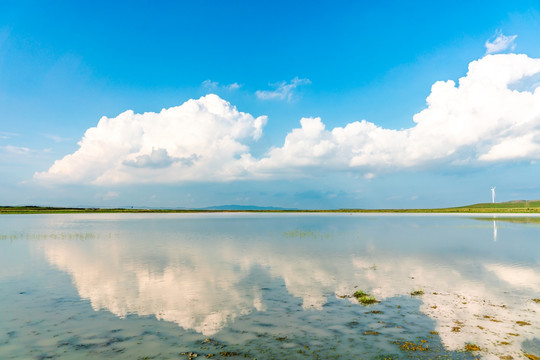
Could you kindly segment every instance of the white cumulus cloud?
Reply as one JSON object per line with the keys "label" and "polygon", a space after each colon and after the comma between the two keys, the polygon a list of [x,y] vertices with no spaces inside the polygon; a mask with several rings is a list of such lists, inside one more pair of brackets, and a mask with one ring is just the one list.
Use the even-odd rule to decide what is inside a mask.
{"label": "white cumulus cloud", "polygon": [[505,36],[502,32],[498,31],[495,35],[494,41],[487,40],[485,43],[486,50],[486,54],[491,54],[496,53],[510,49],[511,50],[515,50],[515,40],[517,37],[517,35]]}
{"label": "white cumulus cloud", "polygon": [[456,83],[452,80],[435,82],[427,99],[427,108],[413,116],[415,126],[402,130],[386,129],[364,120],[328,130],[320,118],[303,118],[300,122],[301,127],[294,129],[286,136],[283,146],[271,149],[266,156],[256,164],[258,171],[265,172],[279,171],[300,172],[302,168],[318,168],[340,170],[361,169],[370,178],[377,170],[392,170],[436,164],[480,164],[486,162],[540,158],[540,87],[530,91],[511,90],[509,86],[522,79],[540,73],[540,59],[533,59],[524,55],[501,54],[487,56],[470,64],[468,74]]}
{"label": "white cumulus cloud", "polygon": [[245,162],[251,161],[247,142],[259,139],[267,118],[263,116],[255,118],[249,114],[240,112],[233,106],[215,95],[211,94],[196,100],[190,100],[180,106],[162,110],[158,113],[136,114],[132,111],[127,111],[113,118],[103,117],[95,127],[88,129],[79,144],[80,148],[75,152],[55,162],[48,171],[34,174],[37,180],[60,183],[67,182],[102,184],[160,182],[173,182],[205,179],[211,181],[221,181],[241,177]]}
{"label": "white cumulus cloud", "polygon": [[536,80],[540,74],[540,60],[517,54],[496,54],[471,62],[467,74],[456,83],[452,80],[435,82],[426,101],[427,107],[413,117],[414,126],[399,130],[385,128],[365,120],[357,121],[328,130],[320,117],[300,119],[300,127],[291,130],[286,136],[282,145],[271,148],[259,159],[250,154],[249,143],[260,138],[267,119],[240,112],[233,106],[216,95],[209,95],[157,113],[135,114],[129,110],[113,118],[103,117],[96,126],[87,130],[77,151],[57,161],[46,171],[34,174],[39,181],[103,184],[198,181],[224,181],[240,179],[285,178],[300,176],[312,176],[314,172],[353,171],[363,175],[365,179],[373,179],[379,173],[411,168],[479,166],[495,162],[532,160],[540,158],[540,87]]}
{"label": "white cumulus cloud", "polygon": [[260,90],[256,91],[256,95],[259,99],[266,100],[273,100],[271,99],[291,101],[293,98],[294,91],[298,86],[303,85],[309,84],[312,82],[308,79],[302,79],[295,77],[289,84],[285,81],[274,84],[272,84],[275,90]]}

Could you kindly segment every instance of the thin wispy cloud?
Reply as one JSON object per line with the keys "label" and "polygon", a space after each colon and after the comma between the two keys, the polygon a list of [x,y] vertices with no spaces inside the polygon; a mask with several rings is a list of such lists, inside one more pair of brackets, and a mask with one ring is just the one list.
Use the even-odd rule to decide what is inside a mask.
{"label": "thin wispy cloud", "polygon": [[214,92],[221,90],[232,91],[237,90],[243,85],[241,85],[236,82],[226,85],[228,84],[221,84],[218,82],[207,79],[200,84],[205,91]]}
{"label": "thin wispy cloud", "polygon": [[43,134],[43,136],[52,140],[57,143],[73,140],[71,138],[63,137],[58,135],[52,134]]}
{"label": "thin wispy cloud", "polygon": [[0,139],[8,139],[17,136],[19,136],[20,135],[16,133],[0,131]]}
{"label": "thin wispy cloud", "polygon": [[514,50],[516,46],[515,41],[518,35],[505,36],[501,31],[497,31],[494,36],[494,40],[487,40],[485,43],[486,50],[486,54],[492,54],[497,53],[508,50]]}
{"label": "thin wispy cloud", "polygon": [[26,147],[10,145],[0,145],[0,164],[11,163],[24,163],[35,157],[36,155],[40,155],[36,151]]}
{"label": "thin wispy cloud", "polygon": [[26,147],[22,147],[10,145],[5,145],[7,146],[0,146],[0,151],[10,154],[15,155],[26,155],[31,153],[30,149]]}
{"label": "thin wispy cloud", "polygon": [[49,159],[46,155],[52,153],[51,149],[49,148],[38,149],[8,144],[9,145],[0,145],[0,161],[4,162],[6,161],[15,163],[19,161],[24,161],[32,159],[43,159],[47,158],[47,162]]}
{"label": "thin wispy cloud", "polygon": [[264,100],[282,100],[291,101],[294,96],[294,92],[297,87],[303,85],[311,84],[310,80],[306,78],[302,79],[296,77],[288,83],[286,81],[278,82],[280,83],[271,84],[276,90],[257,90],[255,94],[259,99]]}
{"label": "thin wispy cloud", "polygon": [[103,199],[106,200],[110,200],[115,199],[119,197],[119,193],[118,192],[110,191],[103,195]]}

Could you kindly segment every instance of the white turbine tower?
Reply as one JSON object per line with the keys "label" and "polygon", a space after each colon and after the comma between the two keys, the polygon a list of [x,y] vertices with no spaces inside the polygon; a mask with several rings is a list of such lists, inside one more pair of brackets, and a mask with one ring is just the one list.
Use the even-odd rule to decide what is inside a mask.
{"label": "white turbine tower", "polygon": [[495,186],[491,188],[492,198],[492,203],[495,203],[495,189],[496,187]]}

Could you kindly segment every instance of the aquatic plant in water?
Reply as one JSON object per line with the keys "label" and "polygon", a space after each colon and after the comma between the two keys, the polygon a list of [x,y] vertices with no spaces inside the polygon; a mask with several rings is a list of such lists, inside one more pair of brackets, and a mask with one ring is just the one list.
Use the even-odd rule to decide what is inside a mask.
{"label": "aquatic plant in water", "polygon": [[425,345],[428,342],[425,340],[420,340],[420,344],[418,344],[411,342],[407,341],[401,342],[397,341],[393,342],[398,345],[399,345],[400,349],[404,351],[428,351],[429,347]]}
{"label": "aquatic plant in water", "polygon": [[357,290],[353,295],[360,303],[364,305],[368,305],[373,304],[379,302],[375,297],[369,294],[368,294],[361,290]]}
{"label": "aquatic plant in water", "polygon": [[465,351],[471,352],[476,351],[481,351],[481,348],[475,344],[471,343],[465,345]]}
{"label": "aquatic plant in water", "polygon": [[410,295],[413,296],[420,296],[424,294],[424,291],[421,289],[416,289],[418,290],[414,290],[410,292]]}

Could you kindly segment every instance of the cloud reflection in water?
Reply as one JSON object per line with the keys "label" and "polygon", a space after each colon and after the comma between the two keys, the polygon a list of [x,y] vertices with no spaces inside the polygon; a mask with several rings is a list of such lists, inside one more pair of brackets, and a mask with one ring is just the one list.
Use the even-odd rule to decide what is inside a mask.
{"label": "cloud reflection in water", "polygon": [[[505,248],[488,248],[509,240],[502,237],[494,244],[488,227],[456,227],[453,222],[472,222],[467,219],[376,218],[369,220],[355,217],[299,218],[294,223],[279,217],[255,219],[240,216],[210,225],[203,220],[187,225],[182,221],[158,234],[138,231],[121,231],[118,238],[97,239],[77,243],[58,240],[44,242],[42,246],[49,263],[70,274],[81,297],[90,301],[94,310],[105,309],[122,318],[129,314],[150,315],[209,336],[217,333],[240,316],[266,310],[267,304],[263,292],[270,280],[282,280],[288,293],[301,300],[304,310],[320,312],[331,297],[353,294],[356,287],[367,290],[380,300],[408,294],[415,289],[423,288],[421,311],[436,321],[437,328],[444,345],[450,350],[462,349],[466,343],[475,343],[493,355],[521,354],[520,346],[525,339],[532,339],[540,333],[540,305],[529,300],[540,291],[540,265],[526,259],[527,250],[514,250],[507,253]],[[302,227],[315,226],[313,231],[289,231],[293,225]],[[517,263],[515,259],[503,260],[508,256],[526,256]],[[530,326],[518,326],[516,321],[528,321]],[[509,339],[509,333],[519,333],[521,337]],[[503,347],[496,345],[511,342]]]}

